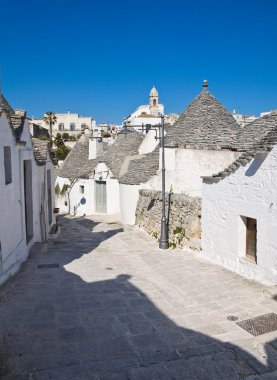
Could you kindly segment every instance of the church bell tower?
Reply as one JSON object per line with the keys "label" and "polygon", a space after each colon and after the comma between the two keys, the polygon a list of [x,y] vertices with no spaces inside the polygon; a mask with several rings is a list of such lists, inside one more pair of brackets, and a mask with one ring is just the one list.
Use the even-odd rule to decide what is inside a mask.
{"label": "church bell tower", "polygon": [[158,113],[158,92],[155,87],[154,84],[150,92],[149,98],[150,108],[150,112],[151,114],[156,116]]}

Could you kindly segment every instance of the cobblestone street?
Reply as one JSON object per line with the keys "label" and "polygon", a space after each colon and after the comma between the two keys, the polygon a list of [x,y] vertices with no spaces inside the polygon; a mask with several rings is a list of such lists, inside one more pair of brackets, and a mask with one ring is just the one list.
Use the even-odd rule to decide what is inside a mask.
{"label": "cobblestone street", "polygon": [[[160,251],[154,239],[136,228],[123,226],[111,217],[79,218],[58,216],[62,232],[56,240],[45,245],[36,245],[29,259],[17,275],[0,288],[0,378],[6,380],[64,380],[125,380],[178,379],[182,380],[277,379],[277,333],[273,332],[254,337],[237,325],[238,321],[277,311],[276,288],[269,288],[250,281],[206,261],[201,255],[178,250]],[[238,317],[237,321],[231,320],[230,316]]]}

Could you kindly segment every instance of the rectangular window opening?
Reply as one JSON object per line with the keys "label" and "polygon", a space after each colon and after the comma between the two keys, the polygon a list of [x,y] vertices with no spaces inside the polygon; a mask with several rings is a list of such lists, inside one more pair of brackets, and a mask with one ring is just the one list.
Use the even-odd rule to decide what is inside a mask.
{"label": "rectangular window opening", "polygon": [[251,261],[256,264],[257,262],[257,220],[252,218],[247,217],[246,220],[246,257]]}
{"label": "rectangular window opening", "polygon": [[84,194],[84,186],[82,185],[80,185],[80,193],[83,194]]}
{"label": "rectangular window opening", "polygon": [[12,183],[12,170],[11,153],[11,148],[8,146],[4,146],[4,161],[5,179],[5,184],[7,185],[11,183]]}

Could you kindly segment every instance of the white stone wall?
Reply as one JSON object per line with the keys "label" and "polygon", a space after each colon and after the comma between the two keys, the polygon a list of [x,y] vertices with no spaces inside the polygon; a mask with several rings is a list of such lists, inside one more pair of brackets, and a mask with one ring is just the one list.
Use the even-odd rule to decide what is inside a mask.
{"label": "white stone wall", "polygon": [[159,143],[159,140],[156,139],[156,134],[155,130],[150,130],[146,135],[141,144],[138,150],[139,154],[146,154],[152,152],[156,147]]}
{"label": "white stone wall", "polygon": [[[54,180],[54,168],[52,163],[49,158],[46,166],[37,166],[33,153],[33,149],[31,139],[28,123],[26,121],[22,135],[22,140],[26,142],[26,145],[16,145],[14,137],[5,113],[0,116],[0,153],[3,158],[3,146],[11,146],[12,168],[12,183],[5,185],[4,164],[4,160],[0,159],[0,190],[1,194],[0,205],[0,241],[1,245],[0,254],[0,284],[7,280],[7,278],[18,271],[23,261],[27,259],[30,249],[34,242],[41,241],[45,235],[46,239],[49,235],[49,230],[55,221],[54,213],[52,213],[52,222],[49,227],[48,219],[47,188],[45,190],[45,197],[42,201],[42,186],[44,186],[44,170],[50,169],[52,173],[52,183]],[[24,179],[23,160],[31,160],[32,170],[33,225],[33,237],[28,243],[26,240],[26,236],[24,192]],[[54,206],[54,195],[52,186],[52,200]],[[40,210],[46,210],[43,215]],[[44,229],[44,234],[42,234],[42,226]]]}
{"label": "white stone wall", "polygon": [[[70,213],[73,215],[80,215],[78,216],[86,215],[90,215],[94,214],[95,207],[94,198],[94,181],[90,179],[79,179],[72,187],[70,191]],[[80,186],[84,186],[84,194],[82,194],[80,190]]]}
{"label": "white stone wall", "polygon": [[[31,136],[27,127],[25,126],[21,136],[21,139],[26,142],[26,148],[21,149],[21,159],[32,159],[32,167],[33,185],[32,189],[33,195],[34,234],[33,240],[37,242],[43,241],[44,239],[49,237],[49,231],[52,225],[56,223],[55,215],[53,211],[55,206],[55,194],[54,190],[55,180],[54,166],[52,161],[49,156],[47,157],[46,164],[42,166],[37,165],[33,153],[33,149]],[[48,203],[47,180],[47,171],[51,170],[51,186],[52,208],[52,222],[49,226],[48,219],[49,221],[48,212]]]}
{"label": "white stone wall", "polygon": [[146,133],[146,130],[142,131],[142,126],[143,124],[145,129],[146,125],[146,124],[150,124],[151,126],[160,125],[161,123],[161,118],[159,117],[135,117],[137,118],[132,118],[130,121],[130,126],[131,126],[137,131],[141,133]]}
{"label": "white stone wall", "polygon": [[[18,268],[16,264],[20,259],[25,260],[28,254],[28,251],[26,243],[24,225],[24,202],[22,198],[23,187],[22,168],[22,164],[19,160],[19,150],[16,146],[14,137],[10,128],[8,120],[4,112],[0,117],[0,151],[1,155],[0,166],[0,186],[1,190],[0,213],[0,239],[1,243],[0,272],[1,270],[0,283],[1,283],[11,274],[15,273]],[[5,186],[4,166],[3,153],[4,146],[11,146],[12,168],[12,182]]]}
{"label": "white stone wall", "polygon": [[[58,208],[60,213],[68,213],[69,211],[69,205],[68,196],[68,192],[66,192],[65,195],[56,195],[55,193],[55,207]],[[64,185],[70,186],[71,183],[69,179],[56,176],[55,187],[58,183],[60,190],[62,190]]]}
{"label": "white stone wall", "polygon": [[[166,191],[170,191],[171,185],[174,193],[183,193],[193,197],[201,197],[202,189],[202,181],[201,176],[207,176],[218,172],[226,167],[239,157],[240,153],[224,150],[217,150],[219,151],[209,150],[181,149],[165,148],[166,187]],[[161,170],[158,171],[158,175],[152,178],[149,182],[151,188],[155,190],[161,190]],[[161,148],[160,151],[160,161],[159,168],[161,169]]]}
{"label": "white stone wall", "polygon": [[[95,175],[88,179],[82,179],[80,178],[71,185],[69,179],[57,177],[56,182],[56,186],[58,183],[61,190],[64,184],[69,185],[70,187],[64,196],[56,196],[55,206],[59,208],[61,213],[69,213],[73,215],[91,215],[96,214],[95,195],[95,180],[99,180],[99,173],[109,170],[104,163],[99,163],[95,169]],[[117,179],[111,178],[111,174],[103,174],[104,178],[101,180],[106,181],[107,201],[107,214],[112,215],[120,212],[119,191],[119,184]],[[81,193],[80,186],[84,186],[84,194]],[[66,201],[68,205],[64,205]]]}
{"label": "white stone wall", "polygon": [[139,197],[139,193],[140,185],[131,185],[119,184],[120,206],[121,217],[121,221],[125,224],[134,225],[136,220],[136,215],[135,217],[137,204]]}
{"label": "white stone wall", "polygon": [[[203,183],[202,212],[202,247],[204,255],[211,260],[248,278],[270,284],[277,284],[277,187],[276,183],[277,173],[277,148],[275,147],[266,157],[259,155],[244,167],[240,167],[237,171],[217,183]],[[241,216],[257,219],[257,264],[250,262],[246,257],[246,228],[242,220]]]}
{"label": "white stone wall", "polygon": [[119,184],[117,179],[112,179],[108,178],[106,182],[107,190],[107,214],[116,214],[120,213],[120,207],[119,188]]}

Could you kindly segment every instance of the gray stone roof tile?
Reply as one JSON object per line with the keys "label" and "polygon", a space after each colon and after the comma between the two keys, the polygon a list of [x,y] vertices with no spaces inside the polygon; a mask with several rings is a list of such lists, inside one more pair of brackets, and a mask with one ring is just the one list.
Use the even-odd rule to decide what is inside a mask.
{"label": "gray stone roof tile", "polygon": [[14,110],[13,109],[5,97],[1,94],[0,99],[0,108],[4,109],[6,111],[10,114],[14,114]]}
{"label": "gray stone roof tile", "polygon": [[35,159],[38,165],[43,165],[45,164],[47,160],[47,156],[51,157],[50,150],[50,143],[47,141],[41,140],[34,138],[32,138],[33,150]]}
{"label": "gray stone roof tile", "polygon": [[20,140],[23,130],[26,117],[26,112],[23,110],[16,110],[15,112],[7,100],[2,94],[0,97],[0,109],[4,110],[9,116],[10,119],[13,132],[17,140]]}
{"label": "gray stone roof tile", "polygon": [[22,110],[16,110],[14,114],[10,114],[11,121],[13,126],[15,136],[17,140],[20,140],[24,127],[24,125],[26,117],[26,112]]}
{"label": "gray stone roof tile", "polygon": [[159,168],[159,146],[157,146],[154,151],[147,154],[140,155],[133,157],[128,157],[128,162],[126,163],[127,169],[120,175],[119,182],[123,184],[134,185],[138,185],[141,183],[146,183],[152,176],[156,175]]}

